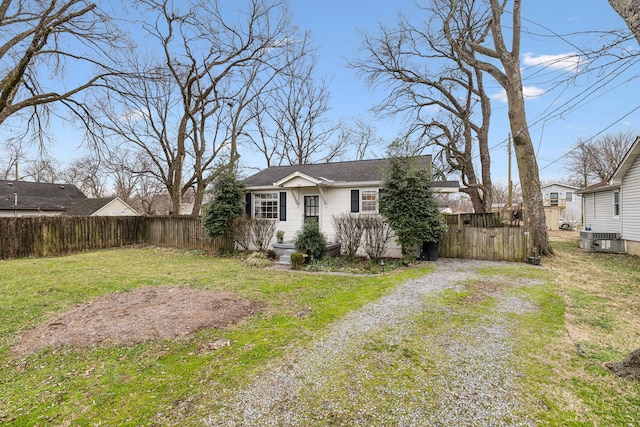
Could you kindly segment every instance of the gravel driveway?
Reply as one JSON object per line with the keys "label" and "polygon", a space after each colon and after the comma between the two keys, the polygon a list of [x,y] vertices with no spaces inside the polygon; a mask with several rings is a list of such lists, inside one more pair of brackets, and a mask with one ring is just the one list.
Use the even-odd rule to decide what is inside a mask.
{"label": "gravel driveway", "polygon": [[[455,288],[461,281],[474,277],[478,267],[501,264],[479,261],[439,259],[432,274],[402,283],[391,293],[336,322],[322,338],[272,364],[245,389],[236,392],[231,402],[204,421],[210,426],[308,426],[312,425],[389,426],[531,426],[535,423],[523,415],[517,396],[516,379],[522,375],[512,363],[511,334],[508,317],[536,309],[529,301],[503,294],[495,296],[499,304],[485,318],[470,325],[451,328],[444,334],[416,336],[416,318],[427,308],[424,297],[429,294]],[[412,351],[414,347],[403,345],[409,341],[422,340],[423,344],[440,355],[431,361]]]}

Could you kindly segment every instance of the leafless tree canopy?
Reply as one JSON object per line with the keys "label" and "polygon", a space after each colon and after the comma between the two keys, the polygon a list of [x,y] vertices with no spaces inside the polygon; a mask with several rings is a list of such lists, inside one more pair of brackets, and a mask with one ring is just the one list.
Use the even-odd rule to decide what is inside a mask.
{"label": "leafless tree canopy", "polygon": [[43,159],[39,159],[28,163],[21,174],[20,179],[24,179],[30,181],[44,183],[58,183],[61,181],[60,172],[61,170],[58,162],[52,159],[45,158]]}
{"label": "leafless tree canopy", "polygon": [[2,35],[0,43],[0,126],[12,115],[22,111],[27,112],[32,130],[38,134],[44,127],[45,114],[52,103],[59,102],[71,108],[72,112],[85,120],[90,116],[79,96],[86,89],[101,85],[105,77],[115,72],[111,51],[119,45],[119,35],[96,4],[81,0],[0,0],[0,31]]}
{"label": "leafless tree canopy", "polygon": [[[436,159],[443,168],[443,174],[455,172],[460,174],[464,187],[463,191],[469,193],[476,212],[488,212],[491,207],[491,182],[488,137],[491,109],[490,101],[484,89],[484,78],[482,70],[469,64],[455,48],[455,41],[447,36],[443,30],[445,22],[450,26],[454,26],[465,36],[468,43],[479,42],[484,35],[482,26],[475,27],[475,22],[483,22],[482,10],[476,8],[470,3],[452,10],[449,15],[441,11],[445,3],[435,2],[430,6],[422,8],[420,16],[401,16],[398,23],[392,27],[380,26],[376,37],[363,35],[364,40],[360,50],[364,57],[351,64],[373,85],[381,85],[389,89],[389,94],[377,110],[384,115],[402,115],[408,120],[408,131],[402,138],[416,140],[415,153],[426,147],[436,147]],[[479,159],[481,173],[477,174],[474,162],[476,155]],[[476,55],[472,52],[468,52],[470,58]]]}
{"label": "leafless tree canopy", "polygon": [[567,169],[571,179],[578,181],[581,187],[585,187],[589,185],[608,180],[621,162],[637,136],[637,132],[630,130],[604,135],[602,137],[590,140],[579,140],[567,155],[569,163]]}
{"label": "leafless tree canopy", "polygon": [[[540,254],[549,254],[553,253],[547,234],[537,161],[529,130],[525,108],[520,60],[521,16],[521,0],[515,0],[511,3],[498,0],[490,0],[486,2],[471,0],[441,0],[435,9],[439,10],[443,18],[444,33],[449,43],[469,66],[488,74],[503,87],[506,93],[508,104],[508,115],[514,146],[524,201],[524,213],[532,232],[532,242],[538,249]],[[463,16],[476,17],[469,20],[458,20],[454,18],[462,14]],[[464,12],[477,9],[479,12],[471,14]],[[508,23],[502,23],[503,18],[510,18]],[[472,33],[480,36],[470,37]],[[507,4],[512,6],[507,11]]]}
{"label": "leafless tree canopy", "polygon": [[171,212],[178,215],[184,195],[196,190],[192,213],[198,215],[207,185],[215,178],[215,172],[221,164],[234,166],[238,158],[238,143],[247,136],[247,127],[256,114],[248,109],[253,102],[285,68],[305,53],[307,47],[291,52],[297,41],[295,29],[291,25],[285,4],[278,1],[250,0],[238,15],[235,4],[223,3],[184,2],[180,7],[171,3],[152,0],[141,0],[145,21],[144,28],[150,37],[149,55],[144,60],[139,51],[131,56],[132,74],[109,84],[118,91],[109,92],[109,102],[102,105],[107,119],[102,124],[108,135],[104,140],[113,148],[115,140],[121,144],[121,149],[145,155],[151,166],[145,173],[152,174],[166,189],[171,198]]}
{"label": "leafless tree canopy", "polygon": [[74,161],[61,172],[60,177],[62,182],[74,184],[88,197],[93,198],[107,197],[107,170],[102,162],[98,157],[90,155],[85,155]]}
{"label": "leafless tree canopy", "polygon": [[[306,56],[297,55],[297,60],[287,62],[286,67],[275,78],[271,89],[264,92],[262,98],[256,98],[252,104],[253,114],[256,119],[252,143],[263,155],[268,165],[278,165],[305,164],[318,161],[330,160],[340,153],[340,147],[332,145],[330,141],[337,127],[325,118],[329,108],[329,93],[327,80],[316,74],[317,59],[312,51]],[[305,38],[305,44],[310,42]]]}

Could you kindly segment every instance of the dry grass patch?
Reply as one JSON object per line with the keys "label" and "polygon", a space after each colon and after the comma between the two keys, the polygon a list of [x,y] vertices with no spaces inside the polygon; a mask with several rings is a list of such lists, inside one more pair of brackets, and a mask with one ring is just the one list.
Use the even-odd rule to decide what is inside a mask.
{"label": "dry grass patch", "polygon": [[540,401],[541,417],[549,425],[620,425],[631,426],[640,425],[640,384],[622,379],[612,374],[605,366],[606,362],[622,360],[633,350],[640,346],[640,302],[636,296],[640,279],[640,259],[628,255],[585,252],[579,249],[578,233],[561,232],[552,233],[551,237],[557,256],[544,258],[543,262],[564,303],[564,333],[544,346],[544,351],[535,353],[534,370],[544,366],[549,371],[538,370],[539,392],[533,393]]}

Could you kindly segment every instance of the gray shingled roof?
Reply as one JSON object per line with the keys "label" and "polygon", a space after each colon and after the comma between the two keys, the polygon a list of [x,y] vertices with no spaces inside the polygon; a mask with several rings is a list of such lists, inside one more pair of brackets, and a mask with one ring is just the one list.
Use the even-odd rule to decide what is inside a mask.
{"label": "gray shingled roof", "polygon": [[[296,172],[302,173],[316,179],[321,180],[337,182],[360,182],[383,181],[384,174],[388,167],[389,159],[372,159],[367,160],[327,163],[283,166],[269,167],[247,178],[244,182],[247,188],[256,187],[271,186],[276,182]],[[440,187],[459,187],[458,181],[439,181],[436,185]],[[431,155],[427,155],[414,158],[425,166],[431,166]]]}
{"label": "gray shingled roof", "polygon": [[41,210],[45,211],[60,210],[65,210],[76,201],[83,200],[87,198],[76,186],[69,184],[55,184],[20,181],[0,180],[0,209],[21,210]]}
{"label": "gray shingled roof", "polygon": [[93,214],[100,209],[116,198],[114,197],[110,197],[108,198],[88,198],[80,200],[75,200],[72,205],[69,206],[68,210],[65,211],[65,215],[74,216],[89,216]]}

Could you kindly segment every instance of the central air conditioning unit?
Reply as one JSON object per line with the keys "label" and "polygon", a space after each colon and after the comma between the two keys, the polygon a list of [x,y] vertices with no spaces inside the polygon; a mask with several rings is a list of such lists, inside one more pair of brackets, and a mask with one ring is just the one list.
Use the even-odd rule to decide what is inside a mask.
{"label": "central air conditioning unit", "polygon": [[623,253],[625,252],[624,242],[619,233],[598,232],[590,231],[580,231],[580,248],[592,252],[600,252]]}

